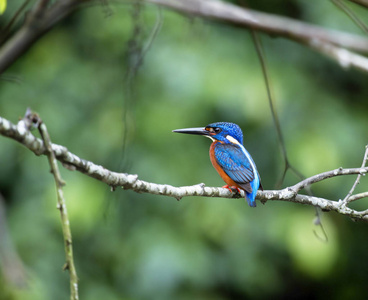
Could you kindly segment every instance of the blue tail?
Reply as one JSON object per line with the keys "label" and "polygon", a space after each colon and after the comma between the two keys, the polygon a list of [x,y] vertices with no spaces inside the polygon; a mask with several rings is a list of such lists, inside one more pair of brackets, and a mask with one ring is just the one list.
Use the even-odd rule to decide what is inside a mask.
{"label": "blue tail", "polygon": [[249,193],[245,192],[246,196],[245,199],[246,197],[247,202],[250,207],[256,207],[256,203],[255,198],[260,185],[260,179],[258,174],[254,174],[256,175],[255,178],[250,184],[252,188],[252,193]]}
{"label": "blue tail", "polygon": [[246,199],[249,206],[252,207],[256,207],[256,203],[255,199],[256,191],[255,193],[253,192],[251,193],[246,193],[246,195],[245,199]]}

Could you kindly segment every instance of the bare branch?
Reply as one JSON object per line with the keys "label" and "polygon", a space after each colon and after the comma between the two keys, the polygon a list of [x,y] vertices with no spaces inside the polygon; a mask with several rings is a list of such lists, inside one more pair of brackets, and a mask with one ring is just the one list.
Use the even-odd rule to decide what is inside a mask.
{"label": "bare branch", "polygon": [[313,40],[309,45],[310,47],[335,60],[340,64],[340,66],[346,69],[352,67],[365,72],[368,72],[368,58],[349,51],[349,50],[342,48],[326,43],[317,40]]}
{"label": "bare branch", "polygon": [[[315,43],[331,45],[368,53],[368,38],[361,36],[333,30],[328,30],[324,28],[289,18],[260,12],[246,8],[242,8],[233,4],[216,0],[188,0],[184,1],[170,0],[141,0],[147,3],[155,4],[169,8],[181,13],[192,15],[254,29],[275,36],[279,36],[293,40],[309,46]],[[90,3],[97,3],[93,0],[77,1],[79,0],[65,0],[63,1],[57,1],[51,6],[45,5],[50,1],[40,1],[43,5],[37,6],[42,8],[42,13],[40,14],[38,9],[34,9],[30,12],[25,24],[6,42],[0,50],[0,74],[4,72],[10,65],[32,46],[32,44],[61,20],[72,12],[78,7]],[[134,3],[134,1],[128,1],[128,3]]]}
{"label": "bare branch", "polygon": [[274,35],[283,37],[304,43],[316,40],[326,43],[332,44],[337,46],[349,48],[357,51],[368,52],[368,38],[361,36],[327,29],[289,18],[260,12],[246,8],[242,8],[230,3],[216,0],[188,0],[184,1],[168,0],[145,0],[148,2],[158,4],[175,10],[184,13],[234,24],[245,27],[250,28]]}
{"label": "bare branch", "polygon": [[0,74],[4,72],[7,68],[25,52],[45,33],[66,16],[72,12],[76,8],[79,1],[71,0],[57,1],[53,6],[46,8],[47,1],[40,1],[34,10],[30,12],[24,25],[4,44],[0,50]]}
{"label": "bare branch", "polygon": [[[139,193],[148,193],[173,197],[179,200],[183,197],[188,196],[216,197],[227,198],[236,198],[245,197],[243,192],[235,194],[224,188],[212,187],[206,187],[203,183],[192,186],[175,187],[170,185],[151,183],[138,179],[138,175],[134,175],[125,173],[117,173],[83,159],[68,151],[66,147],[55,144],[50,145],[56,157],[68,170],[77,170],[85,174],[109,185],[114,189],[120,186],[126,189],[130,189]],[[368,172],[368,167],[356,168],[345,169],[341,168],[316,175],[306,179],[293,186],[279,190],[274,190],[258,191],[257,195],[257,199],[264,203],[270,200],[278,200],[310,205],[319,207],[324,211],[335,211],[341,214],[350,216],[351,218],[368,221],[368,211],[357,211],[348,207],[346,201],[334,201],[322,198],[304,195],[298,193],[303,189],[314,183],[333,177],[338,176],[356,174],[364,174]],[[9,121],[0,117],[0,134],[4,136],[9,137],[19,142],[38,155],[46,155],[47,151],[42,140],[35,137],[28,129],[27,125],[24,120],[19,121],[17,125],[13,124]]]}

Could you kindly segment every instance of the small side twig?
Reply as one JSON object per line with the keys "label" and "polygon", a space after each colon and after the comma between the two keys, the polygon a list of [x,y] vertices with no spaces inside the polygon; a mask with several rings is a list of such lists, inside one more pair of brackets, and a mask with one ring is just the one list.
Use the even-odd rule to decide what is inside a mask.
{"label": "small side twig", "polygon": [[367,198],[368,196],[368,192],[361,192],[363,193],[356,194],[349,197],[349,202],[355,201],[360,199]]}
{"label": "small side twig", "polygon": [[72,238],[69,220],[62,187],[66,184],[62,179],[60,174],[56,158],[52,148],[52,144],[50,138],[46,125],[42,121],[37,114],[34,114],[28,109],[24,118],[29,120],[24,122],[26,123],[36,125],[42,137],[52,174],[53,174],[57,191],[57,209],[60,211],[65,250],[66,262],[63,268],[65,270],[69,270],[70,278],[71,300],[79,300],[78,291],[78,279],[74,262],[72,244]]}
{"label": "small side twig", "polygon": [[[352,187],[349,192],[346,196],[343,201],[346,205],[355,200],[360,199],[358,198],[353,198],[351,197],[358,184],[359,184],[362,173],[359,173]],[[366,148],[361,168],[364,168],[367,162],[368,158],[368,145],[366,145]],[[363,173],[364,175],[366,174],[364,173]]]}

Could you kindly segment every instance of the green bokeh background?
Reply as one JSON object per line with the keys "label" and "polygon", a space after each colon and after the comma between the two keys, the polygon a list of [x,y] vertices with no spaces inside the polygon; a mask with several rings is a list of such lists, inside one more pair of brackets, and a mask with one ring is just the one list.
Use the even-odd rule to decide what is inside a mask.
{"label": "green bokeh background", "polygon": [[[267,100],[267,96],[259,62],[249,31],[195,18],[187,18],[175,13],[147,5],[132,22],[132,7],[128,5],[111,5],[107,8],[89,7],[78,11],[38,41],[5,75],[17,78],[16,82],[0,81],[0,115],[16,123],[28,107],[39,113],[47,125],[53,142],[63,145],[78,156],[115,171],[137,174],[143,180],[177,186],[204,183],[209,186],[222,186],[223,182],[212,167],[208,157],[209,139],[173,134],[172,129],[201,126],[217,121],[231,121],[240,125],[244,133],[245,145],[257,164],[265,189],[273,189],[282,174],[283,162]],[[249,208],[243,199],[183,198],[179,203],[175,199],[117,189],[114,193],[104,184],[81,174],[61,168],[62,175],[67,184],[64,189],[70,218],[81,299],[258,299],[265,298],[366,299],[368,274],[368,229],[366,223],[355,223],[346,217],[331,213],[323,214],[322,220],[329,242],[321,241],[322,230],[312,224],[316,213],[312,207],[271,201],[254,209]],[[288,40],[261,35],[290,162],[306,176],[340,167],[360,167],[367,139],[368,90],[366,74],[342,68],[334,62]],[[46,157],[37,157],[16,142],[3,137],[0,141],[0,191],[5,200],[9,234],[24,265],[25,283],[20,287],[0,277],[0,299],[69,299],[68,273],[61,271],[65,258],[55,190]],[[273,1],[273,6],[265,1],[248,1],[252,8],[297,18],[323,26],[358,33],[359,29],[329,1],[312,3],[308,1]],[[355,177],[333,178],[313,186],[314,194],[337,201],[347,194]],[[0,19],[3,25],[22,1],[10,1],[7,12]],[[145,54],[143,63],[137,71],[132,67],[138,58],[135,48],[143,47]],[[160,15],[162,22],[162,29],[150,45],[150,37]],[[288,171],[283,187],[296,183],[299,179]],[[363,21],[367,19],[365,10],[351,4]],[[367,191],[367,182],[364,177],[356,192]],[[365,199],[354,206],[360,209],[368,208]],[[133,39],[134,26],[140,29],[140,34]]]}

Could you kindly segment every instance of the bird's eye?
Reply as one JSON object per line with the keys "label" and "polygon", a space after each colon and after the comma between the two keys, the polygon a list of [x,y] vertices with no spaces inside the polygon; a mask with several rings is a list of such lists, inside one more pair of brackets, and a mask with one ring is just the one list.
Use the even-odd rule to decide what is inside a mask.
{"label": "bird's eye", "polygon": [[212,135],[220,133],[222,130],[221,128],[215,127],[206,127],[205,130],[209,131]]}

